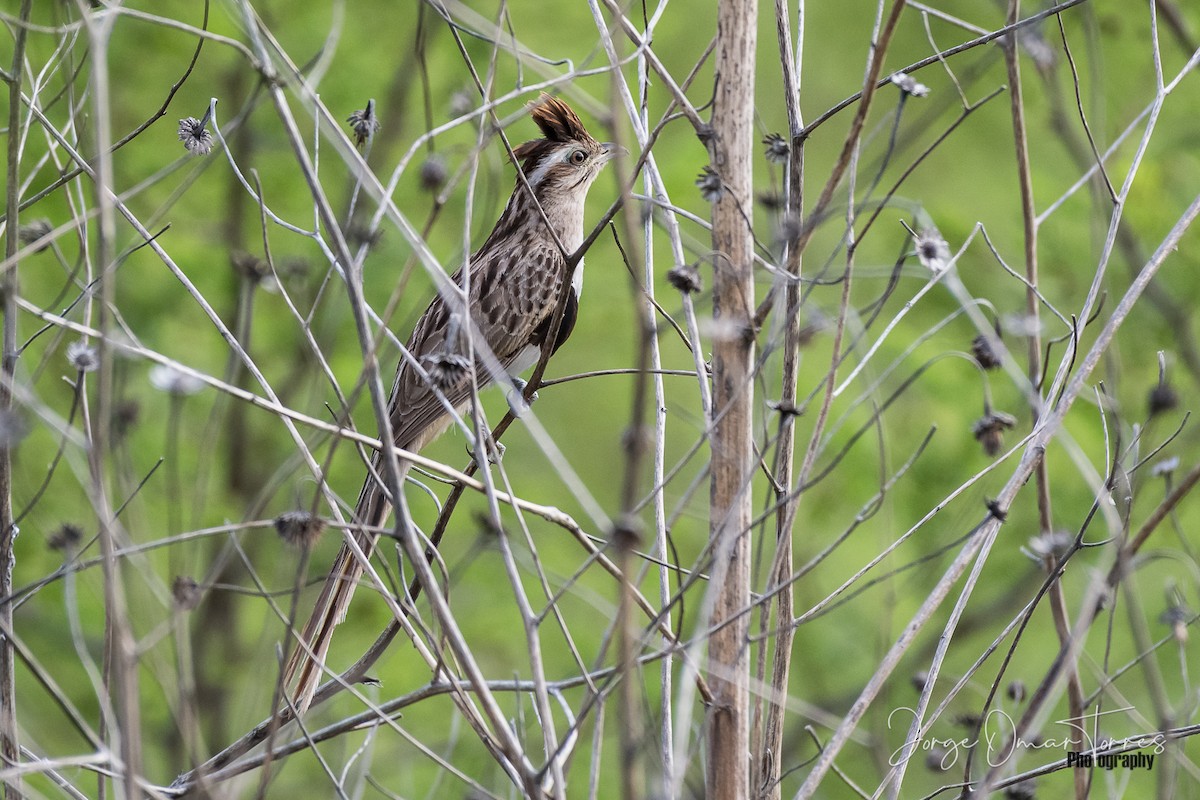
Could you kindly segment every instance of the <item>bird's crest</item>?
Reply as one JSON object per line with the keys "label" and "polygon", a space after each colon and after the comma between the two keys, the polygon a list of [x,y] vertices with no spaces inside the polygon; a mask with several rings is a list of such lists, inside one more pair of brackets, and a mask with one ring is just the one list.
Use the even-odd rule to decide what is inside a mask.
{"label": "bird's crest", "polygon": [[574,111],[564,102],[543,92],[531,109],[531,116],[544,135],[543,139],[528,141],[514,148],[513,153],[516,161],[520,162],[524,171],[529,172],[541,159],[544,154],[553,150],[560,144],[569,142],[594,143],[594,139],[587,131]]}
{"label": "bird's crest", "polygon": [[591,137],[574,111],[564,102],[556,98],[543,94],[531,110],[531,115],[547,140],[558,142],[577,141],[592,141]]}

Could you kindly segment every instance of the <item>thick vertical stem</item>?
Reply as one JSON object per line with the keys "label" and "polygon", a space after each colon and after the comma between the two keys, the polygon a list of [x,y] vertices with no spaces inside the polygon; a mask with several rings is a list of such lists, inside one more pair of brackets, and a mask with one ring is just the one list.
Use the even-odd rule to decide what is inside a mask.
{"label": "thick vertical stem", "polygon": [[719,330],[738,333],[716,337],[713,346],[713,398],[711,440],[710,534],[715,558],[709,658],[710,685],[714,696],[707,723],[707,796],[714,798],[746,798],[749,790],[748,609],[750,601],[750,529],[752,514],[753,431],[754,293],[752,266],[752,235],[747,218],[753,211],[751,165],[757,0],[722,0],[718,12],[716,55],[716,83],[710,149],[712,168],[721,177],[724,190],[713,206],[714,315]]}
{"label": "thick vertical stem", "polygon": [[[14,50],[9,89],[5,253],[7,261],[13,265],[0,276],[0,301],[3,307],[2,357],[0,361],[0,414],[8,413],[12,406],[12,385],[17,355],[16,305],[17,275],[14,258],[18,245],[20,134],[20,105],[25,44],[27,28],[20,23],[14,30]],[[15,702],[15,655],[12,642],[6,635],[0,637],[0,766],[16,765],[19,759]],[[14,524],[11,493],[12,469],[9,442],[0,442],[0,597],[12,597],[12,578],[15,561],[14,547],[17,531]],[[11,631],[13,623],[12,603],[4,603],[0,608],[0,630]],[[21,785],[17,779],[5,785],[5,797],[10,800],[21,797]],[[20,12],[21,23],[30,19],[32,0],[23,0]]]}

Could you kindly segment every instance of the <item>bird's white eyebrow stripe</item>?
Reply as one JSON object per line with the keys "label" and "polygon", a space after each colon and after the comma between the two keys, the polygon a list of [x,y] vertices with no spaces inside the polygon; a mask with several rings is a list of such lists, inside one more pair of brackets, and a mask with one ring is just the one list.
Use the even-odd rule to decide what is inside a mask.
{"label": "bird's white eyebrow stripe", "polygon": [[529,182],[531,186],[536,186],[543,180],[551,167],[561,163],[565,163],[569,157],[571,150],[564,150],[562,154],[555,153],[550,157],[546,158],[535,170],[529,178]]}

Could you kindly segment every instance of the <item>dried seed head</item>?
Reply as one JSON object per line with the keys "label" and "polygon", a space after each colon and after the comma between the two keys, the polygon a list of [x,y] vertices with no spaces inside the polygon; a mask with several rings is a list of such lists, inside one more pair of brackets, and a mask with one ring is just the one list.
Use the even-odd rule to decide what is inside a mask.
{"label": "dried seed head", "polygon": [[1005,788],[1004,793],[1005,800],[1035,800],[1036,796],[1036,785],[1034,779],[1027,779],[1012,785]]}
{"label": "dried seed head", "polygon": [[239,250],[230,253],[230,263],[236,274],[248,279],[256,285],[271,275],[270,268],[266,261],[248,252]]}
{"label": "dried seed head", "polygon": [[188,117],[179,121],[178,137],[190,155],[203,156],[210,153],[215,143],[213,136],[206,128],[208,113],[203,120],[192,117]]}
{"label": "dried seed head", "polygon": [[802,349],[810,345],[817,335],[825,330],[826,326],[820,322],[812,322],[801,327],[797,333],[797,346]]}
{"label": "dried seed head", "polygon": [[629,456],[644,452],[649,448],[653,440],[653,435],[650,428],[642,424],[636,424],[625,428],[620,438],[621,451]]}
{"label": "dried seed head", "polygon": [[380,129],[381,125],[375,114],[375,101],[371,98],[364,109],[354,111],[347,118],[357,146],[361,148],[370,141],[376,131]]}
{"label": "dried seed head", "polygon": [[989,512],[990,516],[1002,523],[1007,521],[1007,517],[1008,511],[1003,506],[999,499],[988,498],[984,497],[984,504]]}
{"label": "dried seed head", "polygon": [[1023,552],[1033,560],[1042,563],[1051,559],[1056,562],[1060,561],[1074,544],[1075,536],[1065,530],[1045,532],[1030,538]]}
{"label": "dried seed head", "polygon": [[1180,464],[1180,458],[1175,456],[1156,463],[1151,470],[1151,477],[1160,477],[1169,476],[1177,470]]}
{"label": "dried seed head", "polygon": [[[19,226],[18,231],[18,241],[24,245],[29,245],[44,238],[52,232],[52,227],[49,221],[44,219],[37,219]],[[51,242],[47,241],[35,249],[34,253],[41,253],[50,247]]]}
{"label": "dried seed head", "polygon": [[964,712],[953,718],[953,723],[965,729],[970,730],[978,729],[981,723],[981,719],[979,715],[973,712]]}
{"label": "dried seed head", "polygon": [[436,192],[444,185],[448,177],[448,170],[444,159],[439,155],[435,153],[429,155],[421,165],[419,175],[420,184],[423,189],[430,192]]}
{"label": "dried seed head", "polygon": [[1026,696],[1026,688],[1024,683],[1019,680],[1014,680],[1007,685],[1006,690],[1006,694],[1008,698],[1014,702],[1019,703],[1023,702]]}
{"label": "dried seed head", "polygon": [[757,197],[759,204],[769,211],[775,211],[784,207],[784,199],[782,195],[770,192],[761,192]]}
{"label": "dried seed head", "polygon": [[1017,420],[1012,416],[1003,412],[995,411],[990,411],[980,419],[975,422],[972,427],[973,436],[982,444],[985,453],[990,457],[996,456],[1002,448],[1003,444],[1004,432],[1014,427]]}
{"label": "dried seed head", "polygon": [[767,401],[766,405],[775,412],[779,413],[781,417],[799,417],[804,415],[804,409],[800,407],[796,406],[793,401]]}
{"label": "dried seed head", "polygon": [[939,746],[934,746],[929,748],[925,761],[925,765],[927,769],[933,772],[947,772],[953,765],[955,758],[950,752]]}
{"label": "dried seed head", "polygon": [[1167,383],[1161,381],[1148,393],[1148,406],[1149,416],[1153,417],[1173,410],[1178,407],[1179,401],[1178,393]]}
{"label": "dried seed head", "polygon": [[947,242],[935,228],[924,228],[917,235],[915,239],[916,254],[921,264],[933,272],[942,272],[948,267],[951,253]]}
{"label": "dried seed head", "polygon": [[83,538],[83,531],[76,525],[69,523],[64,523],[52,534],[47,539],[47,546],[54,550],[60,550],[69,552],[73,551]]}
{"label": "dried seed head", "polygon": [[277,533],[284,542],[294,547],[302,549],[310,549],[325,530],[326,524],[324,520],[310,513],[302,511],[289,511],[281,514],[274,519],[274,526]]}
{"label": "dried seed head", "polygon": [[1179,599],[1171,600],[1173,594],[1177,599],[1180,593],[1168,591],[1168,599],[1170,603],[1163,613],[1159,616],[1159,621],[1172,629],[1172,637],[1181,644],[1188,642],[1188,625],[1196,615]]}
{"label": "dried seed head", "polygon": [[1025,50],[1026,54],[1040,71],[1047,71],[1053,67],[1057,59],[1057,54],[1055,50],[1040,32],[1031,27],[1021,29],[1018,35],[1018,43]]}
{"label": "dried seed head", "polygon": [[480,511],[476,511],[473,516],[481,533],[491,538],[498,538],[504,535],[505,531],[502,525],[498,524],[495,518],[490,514]]}
{"label": "dried seed head", "polygon": [[137,423],[140,413],[140,407],[137,401],[129,399],[119,403],[114,411],[113,422],[113,428],[114,436],[118,439],[124,438]]}
{"label": "dried seed head", "polygon": [[433,385],[440,390],[444,391],[464,380],[470,367],[470,361],[460,354],[443,352],[435,352],[422,357],[422,364],[426,370]]}
{"label": "dried seed head", "polygon": [[898,72],[891,75],[889,79],[892,83],[898,87],[904,96],[910,96],[919,98],[927,96],[930,91],[928,87],[920,83],[910,76],[902,72]]}
{"label": "dried seed head", "polygon": [[632,515],[624,514],[615,521],[611,536],[611,540],[618,550],[631,551],[639,546],[643,539],[642,524],[638,518]]}
{"label": "dried seed head", "polygon": [[703,317],[698,320],[701,334],[710,338],[714,341],[740,341],[744,342],[754,334],[750,325],[728,317],[719,318],[711,317]]}
{"label": "dried seed head", "polygon": [[195,394],[204,388],[204,383],[200,378],[180,370],[170,365],[157,365],[150,370],[149,379],[153,387],[175,396],[185,396]]}
{"label": "dried seed head", "polygon": [[1037,316],[1025,314],[1009,314],[1004,317],[1002,321],[1003,328],[1006,333],[1018,338],[1027,338],[1039,335],[1043,332],[1044,326]]}
{"label": "dried seed head", "polygon": [[668,281],[675,289],[685,294],[700,292],[703,287],[701,276],[696,266],[692,264],[678,264],[666,273]]}
{"label": "dried seed head", "polygon": [[773,163],[783,163],[787,161],[790,153],[790,145],[784,137],[777,133],[770,133],[762,141],[766,147],[765,154],[767,160]]}
{"label": "dried seed head", "polygon": [[278,260],[276,263],[276,273],[282,278],[302,278],[310,272],[311,268],[310,262],[305,258],[298,256],[295,256],[284,259],[281,264]]}
{"label": "dried seed head", "polygon": [[724,191],[723,183],[721,177],[709,166],[705,166],[697,178],[695,182],[698,187],[703,198],[708,202],[715,202],[723,195]]}
{"label": "dried seed head", "polygon": [[81,373],[93,372],[99,368],[100,364],[96,349],[85,341],[81,340],[69,344],[66,350],[66,356],[68,361],[75,370]]}
{"label": "dried seed head", "polygon": [[807,323],[803,324],[798,332],[797,343],[800,348],[808,347],[817,336],[830,328],[832,324],[830,319],[816,307],[809,310]]}
{"label": "dried seed head", "polygon": [[993,336],[981,333],[974,338],[971,345],[971,352],[976,361],[983,369],[988,370],[998,368],[1002,363],[999,355],[993,345]]}
{"label": "dried seed head", "polygon": [[475,109],[476,105],[475,95],[468,90],[463,89],[453,93],[450,98],[449,106],[449,110],[451,117],[460,117],[469,113]]}
{"label": "dried seed head", "polygon": [[802,218],[798,214],[789,212],[782,215],[778,218],[775,234],[775,239],[776,243],[781,245],[798,241],[804,230],[804,226]]}
{"label": "dried seed head", "polygon": [[201,586],[190,576],[176,576],[172,584],[172,595],[177,608],[184,611],[190,611],[196,608],[202,599],[203,593]]}
{"label": "dried seed head", "polygon": [[345,232],[346,240],[351,247],[356,249],[364,246],[369,250],[374,249],[383,237],[383,227],[372,228],[369,223],[359,220],[350,223]]}

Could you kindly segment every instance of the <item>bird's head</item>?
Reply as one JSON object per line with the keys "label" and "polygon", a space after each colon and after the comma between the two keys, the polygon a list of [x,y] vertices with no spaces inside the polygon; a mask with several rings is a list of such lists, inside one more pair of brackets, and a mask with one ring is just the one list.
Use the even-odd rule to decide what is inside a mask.
{"label": "bird's head", "polygon": [[557,195],[569,195],[581,200],[601,169],[616,154],[617,146],[599,142],[589,134],[578,117],[568,105],[559,99],[544,94],[530,112],[545,137],[524,143],[514,149],[513,153],[534,192],[542,202]]}

